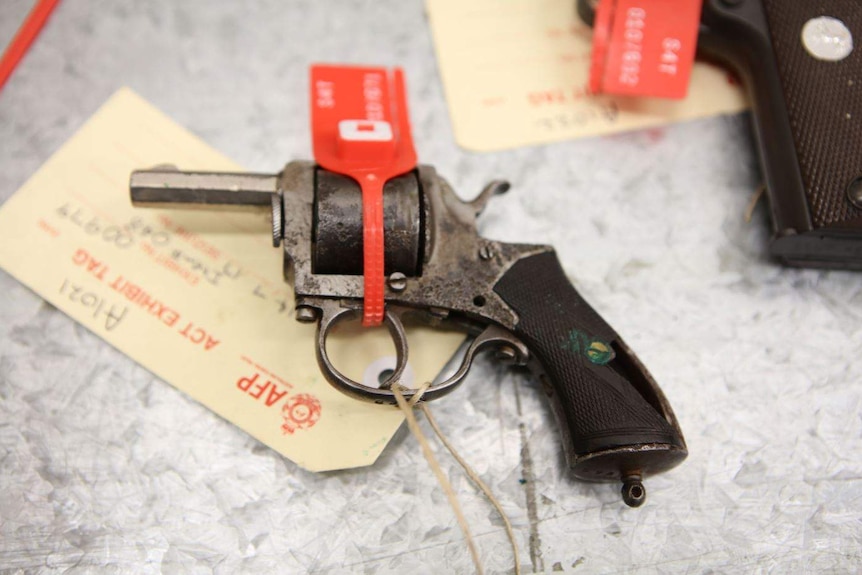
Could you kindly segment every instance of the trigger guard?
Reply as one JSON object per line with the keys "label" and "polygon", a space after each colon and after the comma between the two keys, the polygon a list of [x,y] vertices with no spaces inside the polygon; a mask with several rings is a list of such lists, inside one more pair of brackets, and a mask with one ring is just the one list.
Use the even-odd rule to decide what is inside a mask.
{"label": "trigger guard", "polygon": [[[407,364],[408,350],[406,334],[399,318],[390,310],[384,310],[383,321],[388,330],[396,348],[396,367],[392,375],[378,388],[373,388],[353,380],[340,372],[331,362],[326,349],[326,340],[336,324],[344,320],[362,315],[361,309],[328,305],[322,307],[322,315],[317,332],[317,360],[322,373],[329,383],[340,391],[357,399],[379,403],[396,403],[395,399],[390,387],[402,377]],[[409,397],[411,393],[405,392],[405,397]]]}
{"label": "trigger guard", "polygon": [[[382,404],[398,405],[391,386],[401,379],[407,367],[408,345],[405,329],[400,318],[402,313],[408,311],[398,308],[388,307],[384,310],[383,323],[387,327],[396,349],[396,369],[390,377],[382,383],[380,388],[367,386],[344,375],[333,365],[326,350],[326,340],[334,326],[345,319],[362,316],[361,308],[342,307],[337,301],[323,303],[320,307],[322,313],[318,326],[316,351],[319,367],[326,380],[339,391],[356,399]],[[462,365],[458,372],[465,371],[460,377],[453,377],[439,384],[427,388],[419,401],[428,401],[440,398],[455,389],[462,382],[471,361],[467,361],[467,366]],[[409,389],[402,389],[402,396],[409,401],[417,391]]]}
{"label": "trigger guard", "polygon": [[460,366],[454,374],[438,385],[455,387],[461,383],[468,373],[474,359],[478,353],[490,347],[498,349],[502,347],[508,348],[513,356],[509,360],[515,365],[525,365],[529,359],[530,353],[526,345],[504,328],[493,324],[486,327],[471,343],[465,353]]}

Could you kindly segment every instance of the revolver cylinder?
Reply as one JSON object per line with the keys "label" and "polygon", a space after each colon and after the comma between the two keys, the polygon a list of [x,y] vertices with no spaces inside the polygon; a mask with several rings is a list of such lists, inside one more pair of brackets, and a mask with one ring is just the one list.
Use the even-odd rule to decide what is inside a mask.
{"label": "revolver cylinder", "polygon": [[[312,270],[316,274],[359,275],[363,273],[363,250],[362,195],[360,187],[353,179],[323,169],[315,168],[315,208],[313,230]],[[388,181],[383,189],[384,233],[384,270],[387,275],[398,272],[408,277],[421,276],[422,249],[424,236],[422,206],[422,196],[416,175],[411,172]]]}

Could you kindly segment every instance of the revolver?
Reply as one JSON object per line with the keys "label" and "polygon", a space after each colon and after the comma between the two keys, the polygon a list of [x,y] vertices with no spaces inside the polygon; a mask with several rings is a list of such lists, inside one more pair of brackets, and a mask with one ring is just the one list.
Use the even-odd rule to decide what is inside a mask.
{"label": "revolver", "polygon": [[[741,76],[752,105],[756,138],[773,224],[770,253],[787,266],[862,269],[862,48],[862,4],[857,0],[703,0],[697,46],[699,56],[728,64]],[[583,20],[592,26],[597,0],[578,0],[578,12]]]}
{"label": "revolver", "polygon": [[[136,171],[130,177],[131,200],[136,206],[264,206],[272,209],[273,246],[283,249],[285,278],[293,278],[297,321],[317,322],[316,357],[323,375],[335,388],[358,399],[384,404],[396,404],[391,386],[398,382],[407,364],[408,344],[403,323],[414,322],[460,330],[473,337],[459,367],[451,377],[428,388],[420,399],[427,402],[448,394],[463,381],[477,352],[491,348],[499,359],[531,368],[552,400],[562,435],[569,465],[577,478],[595,481],[623,481],[623,499],[631,506],[641,505],[646,494],[641,478],[673,468],[687,456],[686,443],[672,410],[662,391],[629,347],[570,284],[551,246],[503,243],[482,238],[476,232],[476,219],[490,198],[508,189],[507,182],[493,181],[471,202],[463,202],[431,166],[422,166],[387,181],[383,189],[383,218],[386,283],[384,321],[395,345],[398,366],[379,388],[367,386],[340,373],[327,355],[326,340],[336,323],[363,313],[363,229],[360,188],[356,181],[309,162],[293,161],[277,175],[185,172],[173,168]],[[406,399],[415,392],[405,389]]]}

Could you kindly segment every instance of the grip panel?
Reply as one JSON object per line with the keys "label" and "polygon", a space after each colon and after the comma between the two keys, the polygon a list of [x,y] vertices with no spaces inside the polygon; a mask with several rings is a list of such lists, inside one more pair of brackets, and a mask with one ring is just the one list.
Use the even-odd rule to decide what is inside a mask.
{"label": "grip panel", "polygon": [[[831,0],[827,3],[808,0],[704,0],[698,48],[700,55],[729,63],[740,74],[750,96],[758,146],[773,222],[772,255],[787,265],[862,269],[862,209],[850,200],[851,187],[862,175],[862,155],[859,148],[862,134],[862,86],[859,79],[862,72],[862,51],[858,46],[862,33],[862,6],[855,0]],[[842,61],[826,61],[815,58],[803,45],[802,30],[808,20],[825,15],[840,19],[855,34],[857,47]]]}
{"label": "grip panel", "polygon": [[[847,190],[851,183],[862,175],[862,30],[862,4],[856,0],[831,0],[827,2],[762,0],[778,68],[810,212],[815,227],[862,227],[862,210],[848,201]],[[815,58],[804,46],[801,36],[803,28],[808,21],[821,16],[828,16],[840,20],[855,36],[855,49],[840,61],[828,61]]]}
{"label": "grip panel", "polygon": [[615,332],[576,291],[566,277],[554,252],[550,251],[523,258],[514,264],[494,286],[494,291],[519,315],[515,333],[527,346],[537,361],[543,383],[550,396],[564,436],[570,465],[577,475],[585,479],[618,479],[631,474],[650,474],[674,467],[686,457],[685,444],[670,407],[656,384]]}

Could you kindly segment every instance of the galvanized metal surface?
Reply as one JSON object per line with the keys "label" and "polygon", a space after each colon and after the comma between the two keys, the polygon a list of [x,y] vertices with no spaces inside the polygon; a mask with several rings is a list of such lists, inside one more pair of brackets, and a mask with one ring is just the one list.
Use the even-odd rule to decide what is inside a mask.
{"label": "galvanized metal surface", "polygon": [[[689,444],[690,457],[680,468],[648,482],[649,500],[638,510],[624,506],[616,486],[578,483],[568,475],[549,406],[525,376],[481,359],[462,388],[434,405],[440,423],[499,496],[513,520],[528,572],[854,572],[862,561],[862,364],[862,284],[857,273],[782,269],[764,259],[767,220],[762,205],[750,225],[741,216],[759,181],[746,116],[697,121],[660,130],[484,155],[467,154],[454,145],[421,3],[263,2],[241,4],[160,1],[64,2],[0,97],[0,199],[5,200],[118,86],[129,85],[197,134],[253,171],[268,172],[289,157],[310,157],[307,109],[307,65],[318,60],[397,64],[405,66],[417,149],[464,197],[494,176],[515,184],[505,201],[491,202],[481,222],[482,235],[500,240],[554,244],[577,287],[639,353],[671,400]],[[372,468],[320,475],[302,471],[157,379],[46,304],[5,274],[0,276],[0,566],[11,572],[192,572],[427,573],[471,571],[470,561],[453,517],[413,440],[402,431]],[[476,496],[451,460],[441,458],[462,499],[489,572],[511,570],[502,526],[487,503]],[[15,0],[0,4],[0,42],[8,42],[31,3]]]}

